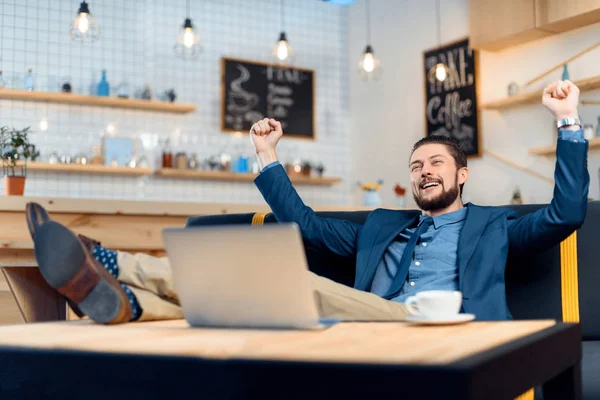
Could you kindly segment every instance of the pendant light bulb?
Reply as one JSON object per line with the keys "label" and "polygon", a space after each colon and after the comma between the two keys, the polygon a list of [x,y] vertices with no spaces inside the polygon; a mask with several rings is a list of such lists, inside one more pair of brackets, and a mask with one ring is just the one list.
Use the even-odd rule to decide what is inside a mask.
{"label": "pendant light bulb", "polygon": [[274,62],[281,65],[290,64],[293,62],[295,57],[294,52],[287,39],[285,31],[285,10],[284,6],[285,6],[284,0],[281,0],[280,5],[280,19],[281,29],[280,34],[278,40],[273,49],[272,55]]}
{"label": "pendant light bulb", "polygon": [[184,59],[196,59],[203,49],[200,43],[200,39],[195,29],[190,16],[190,0],[187,0],[186,5],[186,9],[187,15],[181,30],[177,37],[175,46],[174,47],[174,52],[177,57]]}
{"label": "pendant light bulb", "polygon": [[372,53],[365,53],[363,59],[363,69],[368,73],[374,72],[373,71],[375,67],[375,62],[374,57]]}
{"label": "pendant light bulb", "polygon": [[194,33],[192,28],[185,28],[184,30],[183,39],[183,43],[185,47],[190,48],[194,45]]}
{"label": "pendant light bulb", "polygon": [[78,30],[82,33],[86,33],[89,29],[89,23],[88,14],[84,13],[79,14],[79,19],[77,25]]}
{"label": "pendant light bulb", "polygon": [[281,32],[279,39],[274,49],[273,54],[277,61],[282,62],[290,62],[293,54],[293,49],[289,44],[287,40],[285,32]]}
{"label": "pendant light bulb", "polygon": [[381,76],[383,71],[379,60],[374,55],[373,47],[369,44],[371,36],[370,33],[370,1],[366,0],[365,3],[366,27],[366,33],[367,45],[359,62],[359,66],[358,71],[360,78],[366,81],[375,80],[379,79]]}
{"label": "pendant light bulb", "polygon": [[183,25],[183,29],[179,35],[178,35],[176,44],[174,48],[175,55],[180,58],[187,59],[194,59],[202,52],[202,48],[199,37],[195,30],[190,18],[187,17]]}
{"label": "pendant light bulb", "polygon": [[371,45],[367,45],[363,54],[363,56],[359,62],[359,69],[358,67],[359,76],[364,80],[376,80],[380,78],[382,74],[382,67],[380,66],[380,62],[374,55],[374,51]]}
{"label": "pendant light bulb", "polygon": [[438,63],[435,68],[435,75],[437,80],[441,82],[443,82],[446,78],[447,77],[446,66],[442,63]]}
{"label": "pendant light bulb", "polygon": [[93,41],[99,39],[100,34],[100,30],[98,25],[90,12],[88,4],[84,1],[80,5],[78,12],[70,27],[69,32],[70,37],[72,40]]}

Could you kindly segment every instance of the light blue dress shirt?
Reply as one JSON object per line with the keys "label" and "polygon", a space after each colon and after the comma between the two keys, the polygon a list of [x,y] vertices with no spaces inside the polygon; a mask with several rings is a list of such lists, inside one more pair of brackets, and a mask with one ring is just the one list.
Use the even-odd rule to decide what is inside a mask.
{"label": "light blue dress shirt", "polygon": [[[458,290],[457,250],[459,237],[466,218],[468,208],[464,207],[456,211],[433,217],[433,223],[426,232],[421,235],[413,253],[406,280],[400,291],[399,295],[391,299],[392,301],[403,302],[410,296],[420,291],[429,290]],[[417,228],[413,227],[405,230],[398,235],[387,248],[377,268],[370,291],[380,296],[385,295],[389,289],[395,276],[408,240]],[[425,216],[420,216],[420,224]]]}

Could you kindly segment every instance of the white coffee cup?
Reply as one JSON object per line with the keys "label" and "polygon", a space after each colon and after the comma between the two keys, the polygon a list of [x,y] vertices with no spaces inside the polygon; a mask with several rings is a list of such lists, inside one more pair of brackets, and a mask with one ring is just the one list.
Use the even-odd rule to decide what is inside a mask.
{"label": "white coffee cup", "polygon": [[462,300],[462,293],[458,291],[431,290],[419,292],[416,295],[408,297],[405,302],[406,307],[411,314],[431,319],[449,319],[457,316],[460,311]]}

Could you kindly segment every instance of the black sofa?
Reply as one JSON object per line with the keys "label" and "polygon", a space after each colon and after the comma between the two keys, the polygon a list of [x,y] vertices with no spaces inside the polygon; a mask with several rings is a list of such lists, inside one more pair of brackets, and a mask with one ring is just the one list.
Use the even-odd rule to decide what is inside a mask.
{"label": "black sofa", "polygon": [[[588,213],[584,224],[574,237],[542,253],[521,257],[510,257],[506,268],[506,285],[508,305],[514,319],[552,319],[571,322],[581,322],[583,334],[583,358],[582,367],[584,400],[600,399],[600,267],[596,250],[600,250],[600,242],[597,238],[600,232],[600,202],[589,202]],[[349,286],[353,286],[355,260],[317,251],[306,245],[307,260],[311,271]],[[256,224],[277,222],[273,214],[232,214],[228,215],[213,215],[188,218],[187,227],[229,224]],[[366,218],[368,211],[355,212],[317,212],[318,216],[350,220],[361,224]],[[512,205],[508,207],[523,215],[534,211],[544,205]]]}

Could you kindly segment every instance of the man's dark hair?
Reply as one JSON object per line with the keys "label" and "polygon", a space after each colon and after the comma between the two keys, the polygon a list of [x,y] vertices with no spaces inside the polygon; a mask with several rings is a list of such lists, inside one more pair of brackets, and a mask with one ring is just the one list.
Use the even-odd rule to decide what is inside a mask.
{"label": "man's dark hair", "polygon": [[[453,138],[445,136],[439,135],[431,135],[421,139],[415,143],[412,149],[411,153],[411,157],[415,150],[419,148],[424,145],[431,144],[441,144],[446,146],[449,152],[454,159],[457,167],[457,170],[464,167],[467,167],[467,159],[465,154],[459,146],[458,141]],[[460,194],[462,198],[463,188],[464,184],[460,184]]]}

